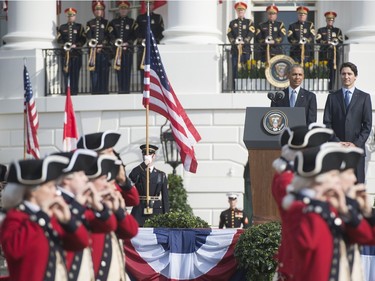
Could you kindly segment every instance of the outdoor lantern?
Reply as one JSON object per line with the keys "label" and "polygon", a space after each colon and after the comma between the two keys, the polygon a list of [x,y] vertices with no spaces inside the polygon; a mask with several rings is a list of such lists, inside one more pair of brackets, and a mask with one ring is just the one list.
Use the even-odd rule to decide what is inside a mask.
{"label": "outdoor lantern", "polygon": [[176,142],[175,142],[171,127],[163,132],[163,127],[167,124],[167,120],[160,129],[161,133],[160,137],[163,148],[163,155],[165,163],[168,163],[173,169],[173,174],[177,173],[176,172],[175,170],[178,165],[182,163],[180,157]]}

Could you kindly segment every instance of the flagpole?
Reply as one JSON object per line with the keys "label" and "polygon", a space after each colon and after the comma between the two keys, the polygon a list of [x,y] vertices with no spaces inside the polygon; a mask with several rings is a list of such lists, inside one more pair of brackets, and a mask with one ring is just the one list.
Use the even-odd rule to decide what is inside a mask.
{"label": "flagpole", "polygon": [[[150,203],[149,205],[150,199],[150,169],[149,165],[147,165],[146,170],[146,208],[144,211],[145,214],[152,214],[154,210],[150,208]],[[147,1],[147,20],[146,39],[145,52],[149,52],[150,40],[150,16],[149,5],[149,1]],[[149,105],[147,102],[146,109],[146,155],[149,155]]]}
{"label": "flagpole", "polygon": [[[26,151],[27,131],[26,127],[27,122],[26,111],[25,105],[26,107],[25,100],[25,92],[24,95],[24,106],[23,110],[24,122],[23,130],[24,136],[24,141],[23,143],[24,147],[23,158],[25,161],[26,157]],[[26,58],[23,58],[24,65],[24,69],[26,66]]]}

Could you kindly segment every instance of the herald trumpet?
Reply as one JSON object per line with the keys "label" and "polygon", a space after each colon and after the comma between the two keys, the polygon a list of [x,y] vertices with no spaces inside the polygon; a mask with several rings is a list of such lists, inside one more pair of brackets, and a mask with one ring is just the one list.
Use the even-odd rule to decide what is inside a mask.
{"label": "herald trumpet", "polygon": [[117,47],[121,47],[123,43],[123,40],[121,38],[117,38],[119,39],[116,39],[114,45]]}
{"label": "herald trumpet", "polygon": [[274,40],[272,36],[267,36],[265,40],[265,43],[268,44],[273,44],[274,42]]}
{"label": "herald trumpet", "polygon": [[235,44],[244,44],[244,41],[242,36],[238,36],[235,40]]}
{"label": "herald trumpet", "polygon": [[304,45],[308,42],[307,38],[305,37],[301,37],[300,42],[299,40],[299,44]]}
{"label": "herald trumpet", "polygon": [[70,42],[66,42],[63,47],[64,50],[66,51],[70,51],[72,47],[72,43]]}
{"label": "herald trumpet", "polygon": [[121,70],[122,52],[122,48],[123,40],[120,38],[119,38],[115,40],[115,43],[114,43],[117,48],[116,49],[116,53],[114,62],[115,62],[113,67],[114,67],[115,70]]}
{"label": "herald trumpet", "polygon": [[89,47],[94,48],[97,46],[98,42],[98,40],[97,40],[93,38],[92,40],[91,38],[88,44]]}
{"label": "herald trumpet", "polygon": [[88,62],[88,70],[91,71],[95,71],[96,65],[96,49],[98,42],[99,41],[93,38],[88,42],[88,46],[90,47],[90,50]]}
{"label": "herald trumpet", "polygon": [[339,44],[339,40],[337,38],[333,38],[333,40],[328,42],[330,45],[335,46]]}
{"label": "herald trumpet", "polygon": [[65,64],[63,68],[63,71],[66,73],[70,72],[69,71],[70,55],[70,51],[72,47],[72,43],[70,42],[66,42],[63,47],[63,48],[65,51]]}

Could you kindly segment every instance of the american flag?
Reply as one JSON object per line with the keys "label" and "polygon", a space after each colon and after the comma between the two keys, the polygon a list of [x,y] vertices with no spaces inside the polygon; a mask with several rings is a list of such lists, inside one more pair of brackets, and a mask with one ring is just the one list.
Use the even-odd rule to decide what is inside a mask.
{"label": "american flag", "polygon": [[143,104],[144,106],[149,105],[149,109],[162,115],[170,121],[173,135],[177,145],[185,170],[195,173],[197,168],[197,163],[193,146],[201,139],[200,135],[188,117],[184,109],[180,103],[171,85],[170,84],[163,66],[158,48],[150,27],[150,17],[148,17],[147,33],[146,40],[146,50],[144,72],[144,81]]}
{"label": "american flag", "polygon": [[75,114],[71,98],[70,83],[71,82],[68,82],[68,86],[67,88],[66,95],[65,112],[64,119],[63,140],[63,150],[67,152],[74,150],[77,148],[78,133],[77,130]]}
{"label": "american flag", "polygon": [[37,134],[37,130],[39,126],[38,114],[37,112],[35,100],[34,100],[32,88],[29,75],[26,66],[24,66],[24,88],[25,92],[24,97],[24,110],[26,131],[26,135],[27,153],[32,155],[34,158],[39,159],[40,157],[39,146]]}

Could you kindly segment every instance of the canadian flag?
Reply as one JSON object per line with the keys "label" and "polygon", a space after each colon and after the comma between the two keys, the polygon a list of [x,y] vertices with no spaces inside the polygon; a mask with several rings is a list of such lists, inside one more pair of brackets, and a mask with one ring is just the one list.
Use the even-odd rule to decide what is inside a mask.
{"label": "canadian flag", "polygon": [[77,130],[75,114],[71,98],[70,88],[70,84],[68,81],[68,85],[66,93],[65,114],[64,119],[63,140],[63,149],[66,153],[67,152],[74,150],[77,148],[78,134]]}

